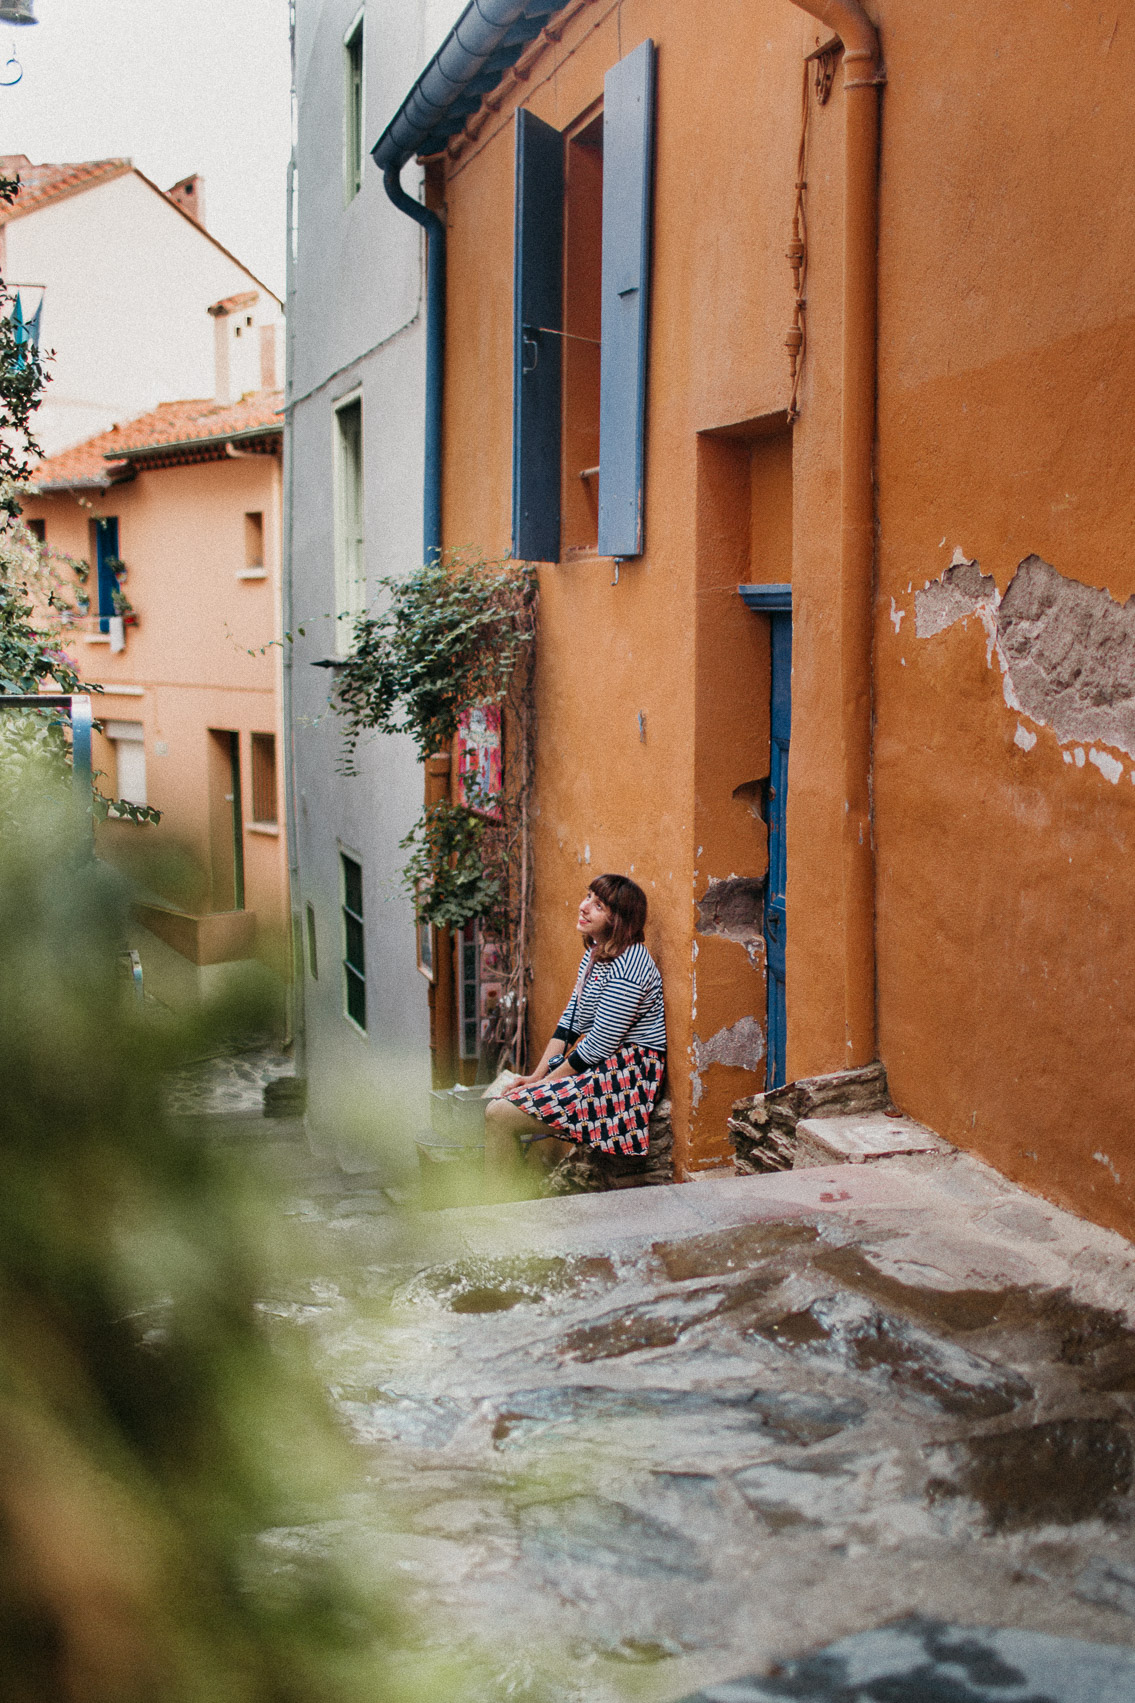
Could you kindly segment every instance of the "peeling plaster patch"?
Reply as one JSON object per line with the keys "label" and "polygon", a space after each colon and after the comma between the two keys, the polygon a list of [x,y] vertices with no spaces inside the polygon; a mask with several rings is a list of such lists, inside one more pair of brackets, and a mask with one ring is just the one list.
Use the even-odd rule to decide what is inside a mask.
{"label": "peeling plaster patch", "polygon": [[1007,589],[998,613],[998,630],[1015,693],[1025,714],[1052,727],[1062,742],[1075,738],[1101,742],[1135,756],[1135,597],[1120,605],[1108,591],[1065,578],[1036,555],[1025,558]]}
{"label": "peeling plaster patch", "polygon": [[1037,742],[1037,735],[1025,728],[1022,724],[1018,723],[1014,738],[1014,744],[1026,752],[1032,750]]}
{"label": "peeling plaster patch", "polygon": [[1097,1150],[1092,1156],[1095,1161],[1107,1169],[1113,1180],[1118,1186],[1121,1182],[1121,1176],[1117,1168],[1107,1154]]}
{"label": "peeling plaster patch", "polygon": [[729,879],[711,882],[704,896],[697,904],[696,931],[703,935],[718,935],[751,949],[763,938],[764,912],[764,879],[731,877]]}
{"label": "peeling plaster patch", "polygon": [[982,575],[978,563],[959,558],[955,551],[955,560],[939,579],[929,582],[925,589],[915,593],[915,617],[916,635],[920,638],[931,637],[973,614],[981,615],[985,610],[995,611],[999,601],[993,577]]}
{"label": "peeling plaster patch", "polygon": [[[1106,591],[1066,577],[1036,555],[1025,557],[1001,598],[991,577],[982,575],[977,563],[959,559],[956,551],[954,564],[916,596],[916,635],[928,638],[975,613],[988,633],[987,661],[997,653],[1006,704],[1038,724],[1050,727],[1062,744],[1076,739],[1106,744],[1135,757],[1135,596],[1122,605]],[[1078,746],[1072,759],[1082,768],[1086,755]]]}
{"label": "peeling plaster patch", "polygon": [[754,1072],[764,1056],[765,1048],[764,1033],[757,1019],[748,1015],[731,1026],[721,1030],[708,1041],[703,1042],[695,1035],[693,1045],[696,1072],[701,1073],[713,1063]]}
{"label": "peeling plaster patch", "polygon": [[1108,781],[1116,785],[1123,774],[1123,766],[1120,761],[1108,753],[1092,748],[1088,755],[1088,760],[1096,766]]}
{"label": "peeling plaster patch", "polygon": [[892,595],[891,600],[890,618],[894,627],[896,634],[900,631],[901,625],[907,611],[898,609],[896,603],[895,599]]}

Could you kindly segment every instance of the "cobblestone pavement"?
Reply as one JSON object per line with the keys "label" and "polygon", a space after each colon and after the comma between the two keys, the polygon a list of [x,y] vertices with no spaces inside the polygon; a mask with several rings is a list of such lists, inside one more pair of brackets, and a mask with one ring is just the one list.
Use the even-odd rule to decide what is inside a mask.
{"label": "cobblestone pavement", "polygon": [[1135,1647],[1135,1270],[1131,1245],[1028,1195],[961,1154],[427,1214],[395,1211],[376,1174],[350,1173],[308,1147],[301,1126],[269,1127],[261,1153],[281,1184],[299,1249],[264,1304],[281,1329],[303,1332],[359,1455],[364,1481],[345,1517],[365,1572],[403,1591],[419,1643],[459,1662],[461,1703],[668,1703],[735,1679],[895,1620],[1017,1629]]}
{"label": "cobblestone pavement", "polygon": [[264,1087],[272,1079],[296,1074],[292,1052],[265,1046],[203,1059],[176,1073],[171,1080],[167,1104],[175,1116],[237,1116],[254,1117],[262,1114]]}

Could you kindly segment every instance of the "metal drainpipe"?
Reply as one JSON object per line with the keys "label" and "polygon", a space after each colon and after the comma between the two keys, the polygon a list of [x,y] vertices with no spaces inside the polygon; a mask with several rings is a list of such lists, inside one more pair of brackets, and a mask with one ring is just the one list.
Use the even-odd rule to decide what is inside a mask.
{"label": "metal drainpipe", "polygon": [[401,165],[391,165],[384,172],[384,187],[394,206],[421,225],[427,232],[426,394],[423,499],[423,559],[428,562],[441,557],[442,407],[444,387],[446,285],[446,234],[444,224],[438,214],[407,195],[400,182]]}
{"label": "metal drainpipe", "polygon": [[877,282],[879,91],[884,80],[878,34],[857,0],[791,0],[799,8],[827,25],[842,41],[846,103],[844,273],[841,427],[841,724],[843,812],[842,865],[845,938],[845,1067],[852,1068],[875,1060],[877,1049],[876,1012],[875,892],[872,795],[873,635],[875,546],[874,456],[877,368]]}

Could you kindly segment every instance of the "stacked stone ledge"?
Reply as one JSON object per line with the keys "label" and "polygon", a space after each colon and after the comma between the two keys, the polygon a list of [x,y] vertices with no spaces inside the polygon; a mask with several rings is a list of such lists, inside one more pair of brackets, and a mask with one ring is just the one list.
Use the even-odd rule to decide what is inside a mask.
{"label": "stacked stone ledge", "polygon": [[890,1102],[885,1067],[879,1062],[860,1069],[801,1079],[776,1089],[737,1101],[727,1125],[735,1154],[735,1171],[748,1175],[792,1169],[796,1161],[798,1123],[809,1118],[886,1111]]}

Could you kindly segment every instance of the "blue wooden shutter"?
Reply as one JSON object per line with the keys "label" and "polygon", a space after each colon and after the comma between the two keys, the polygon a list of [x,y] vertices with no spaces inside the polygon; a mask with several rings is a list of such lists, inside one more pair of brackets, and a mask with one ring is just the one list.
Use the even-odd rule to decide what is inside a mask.
{"label": "blue wooden shutter", "polygon": [[548,334],[562,332],[564,152],[562,135],[523,108],[516,113],[516,181],[515,214],[513,487],[513,554],[515,558],[550,562],[559,560],[561,524],[562,337]]}
{"label": "blue wooden shutter", "polygon": [[610,70],[605,77],[602,242],[602,321],[598,551],[604,556],[635,556],[643,551],[643,490],[655,53],[653,41],[647,40]]}
{"label": "blue wooden shutter", "polygon": [[96,539],[96,573],[100,632],[109,632],[109,618],[115,614],[114,594],[118,589],[118,579],[111,564],[119,557],[118,521],[116,517],[99,518],[95,523]]}

